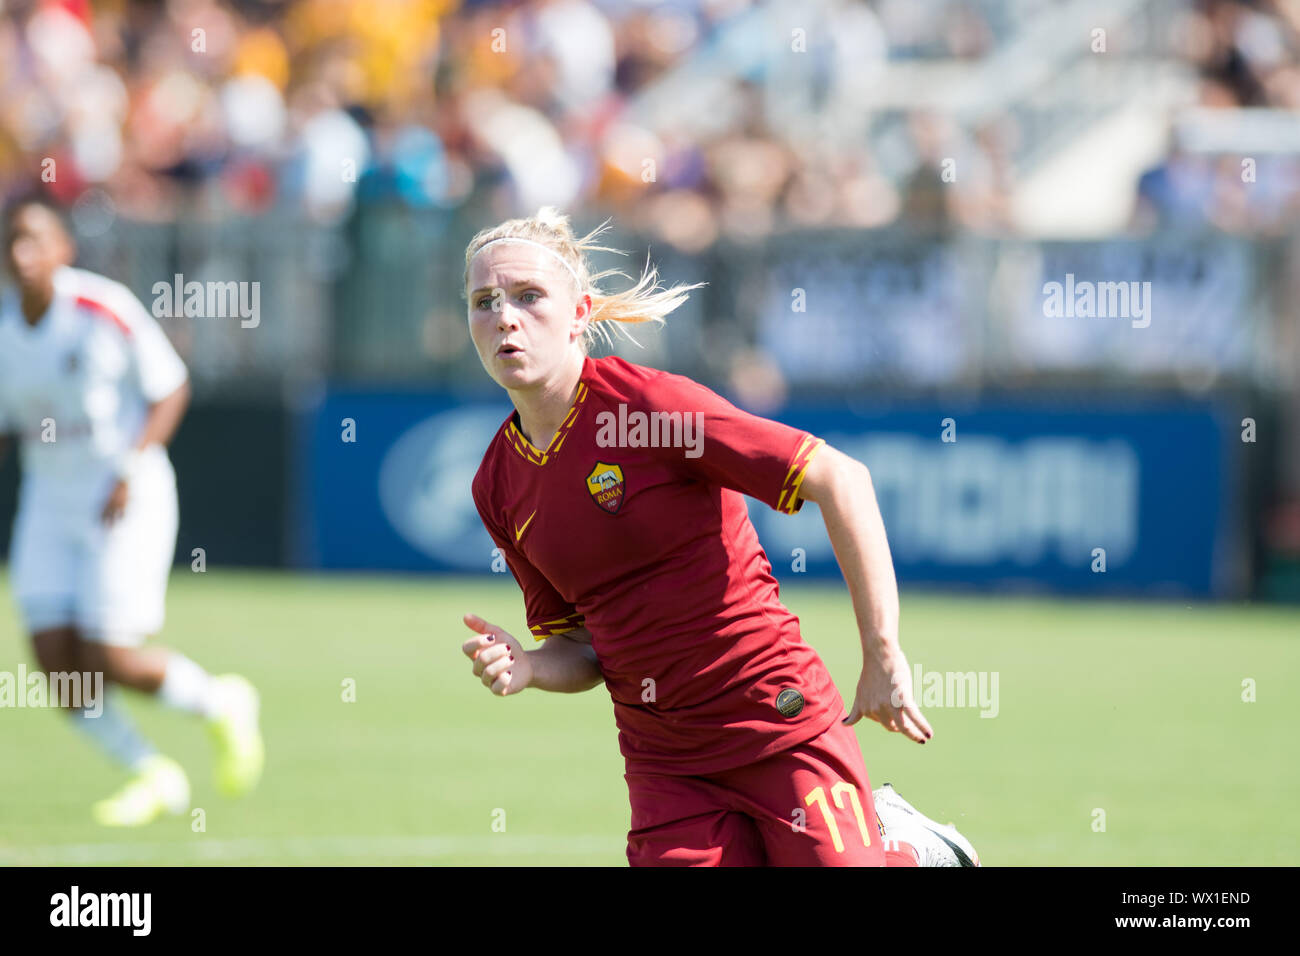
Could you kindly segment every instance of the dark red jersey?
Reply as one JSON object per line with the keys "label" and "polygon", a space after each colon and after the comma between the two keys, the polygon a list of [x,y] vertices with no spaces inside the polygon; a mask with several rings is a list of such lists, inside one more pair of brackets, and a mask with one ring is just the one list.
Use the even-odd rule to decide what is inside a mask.
{"label": "dark red jersey", "polygon": [[513,413],[493,438],[471,486],[479,514],[523,591],[528,625],[538,640],[585,625],[614,705],[621,749],[630,772],[700,774],[742,766],[816,737],[844,715],[842,700],[819,656],[800,637],[798,618],[781,603],[777,581],[746,512],[745,494],[788,514],[800,510],[799,488],[809,461],[823,441],[806,432],[744,412],[710,390],[685,377],[635,365],[617,357],[585,359],[575,402],[545,452],[531,446]]}

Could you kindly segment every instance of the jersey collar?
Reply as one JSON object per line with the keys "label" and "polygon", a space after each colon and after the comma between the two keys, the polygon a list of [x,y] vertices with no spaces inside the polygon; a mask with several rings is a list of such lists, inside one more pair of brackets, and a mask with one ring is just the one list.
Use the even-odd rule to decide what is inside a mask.
{"label": "jersey collar", "polygon": [[537,449],[524,435],[518,425],[518,411],[511,414],[505,434],[511,446],[526,460],[540,466],[545,465],[550,457],[557,454],[578,416],[589,391],[586,380],[590,369],[591,357],[584,358],[583,370],[581,374],[574,401],[559,428],[554,435],[545,451]]}

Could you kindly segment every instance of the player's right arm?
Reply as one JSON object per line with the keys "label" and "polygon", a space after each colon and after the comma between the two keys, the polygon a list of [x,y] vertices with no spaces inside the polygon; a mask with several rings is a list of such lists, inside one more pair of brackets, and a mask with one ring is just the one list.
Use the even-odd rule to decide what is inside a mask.
{"label": "player's right arm", "polygon": [[474,662],[474,673],[494,693],[504,697],[532,686],[555,692],[572,693],[584,691],[604,682],[588,631],[583,625],[583,616],[515,546],[497,518],[497,509],[489,502],[490,490],[480,479],[482,471],[472,483],[472,497],[485,527],[523,592],[526,618],[533,637],[544,644],[536,650],[526,652],[518,640],[501,628],[471,613],[464,616],[465,624],[478,634],[464,643],[462,649]]}
{"label": "player's right arm", "polygon": [[503,629],[473,614],[465,614],[465,624],[477,633],[463,644],[462,650],[473,662],[474,675],[497,696],[507,696],[531,687],[554,692],[571,693],[587,691],[604,680],[591,643],[591,633],[582,627],[547,637],[540,649],[525,651],[519,641]]}

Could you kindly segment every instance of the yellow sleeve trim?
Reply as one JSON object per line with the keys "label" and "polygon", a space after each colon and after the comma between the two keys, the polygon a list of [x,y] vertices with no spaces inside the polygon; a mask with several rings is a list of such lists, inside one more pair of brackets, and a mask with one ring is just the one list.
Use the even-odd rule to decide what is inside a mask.
{"label": "yellow sleeve trim", "polygon": [[801,508],[804,500],[799,497],[799,491],[808,466],[818,450],[825,444],[824,440],[807,434],[792,458],[791,463],[777,500],[776,511],[788,514],[796,514]]}
{"label": "yellow sleeve trim", "polygon": [[574,630],[582,626],[585,619],[584,615],[576,613],[563,618],[542,622],[530,626],[530,631],[537,640],[543,640],[548,637]]}

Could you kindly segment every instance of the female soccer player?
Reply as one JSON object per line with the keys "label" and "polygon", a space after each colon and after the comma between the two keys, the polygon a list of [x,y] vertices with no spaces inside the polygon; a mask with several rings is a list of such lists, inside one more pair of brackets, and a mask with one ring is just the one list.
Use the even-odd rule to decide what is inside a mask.
{"label": "female soccer player", "polygon": [[[510,396],[516,409],[496,434],[471,485],[478,512],[523,590],[527,622],[541,649],[526,651],[513,636],[473,613],[463,619],[476,634],[462,645],[476,676],[498,696],[530,688],[577,693],[604,681],[613,699],[632,809],[627,854],[631,865],[978,865],[974,849],[955,831],[924,818],[886,786],[873,796],[852,725],[866,715],[922,744],[933,732],[910,695],[910,670],[898,643],[898,597],[888,545],[867,468],[808,433],[746,413],[694,381],[612,357],[590,358],[587,341],[607,324],[659,321],[684,301],[691,286],[660,289],[651,267],[627,293],[603,294],[585,260],[602,228],[575,240],[566,217],[547,207],[534,218],[511,220],[475,236],[467,249],[465,277],[471,337],[486,371]],[[797,512],[805,499],[817,502],[851,593],[865,659],[848,716],[824,664],[800,636],[798,619],[779,601],[778,586],[746,511],[746,493],[785,513]]]}
{"label": "female soccer player", "polygon": [[252,685],[236,674],[214,678],[180,652],[139,646],[163,625],[165,589],[178,535],[175,476],[165,449],[189,404],[187,369],[152,316],[127,288],[104,277],[71,267],[76,251],[56,205],[36,196],[14,201],[3,217],[4,251],[16,288],[0,300],[0,433],[17,432],[21,446],[22,482],[11,550],[11,586],[42,671],[71,688],[72,675],[88,675],[81,692],[58,702],[90,740],[133,775],[118,793],[93,805],[93,818],[107,826],[138,826],[165,813],[188,813],[190,786],[179,763],[158,753],[136,730],[127,711],[111,692],[96,694],[96,684],[119,684],[207,719],[218,749],[217,784],[232,796],[251,789],[261,772],[264,751],[257,725],[258,699]]}

